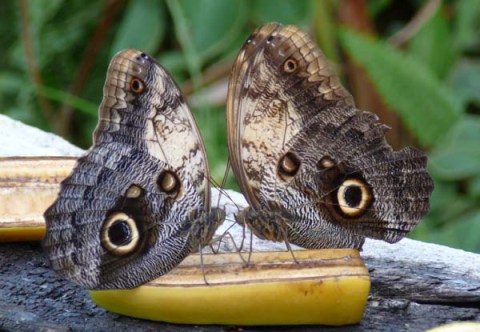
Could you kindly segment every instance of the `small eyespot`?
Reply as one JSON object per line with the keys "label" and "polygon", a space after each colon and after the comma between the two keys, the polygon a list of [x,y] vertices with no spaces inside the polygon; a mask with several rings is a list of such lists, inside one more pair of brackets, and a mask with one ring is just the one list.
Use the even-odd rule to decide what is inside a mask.
{"label": "small eyespot", "polygon": [[140,54],[136,56],[136,60],[142,63],[143,63],[150,58],[149,57],[148,55],[144,53],[140,53]]}
{"label": "small eyespot", "polygon": [[126,214],[121,212],[117,212],[110,216],[103,224],[101,234],[101,242],[104,248],[112,254],[114,255],[121,256],[128,254],[134,251],[138,245],[139,241],[139,231],[136,222]]}
{"label": "small eyespot", "polygon": [[267,41],[266,39],[267,44],[269,44],[273,41],[274,37],[275,36],[271,35],[267,38]]}
{"label": "small eyespot", "polygon": [[136,94],[139,94],[143,92],[145,88],[145,85],[143,81],[137,78],[133,78],[130,83],[131,90]]}
{"label": "small eyespot", "polygon": [[318,161],[317,166],[317,168],[320,170],[325,170],[335,166],[335,163],[333,159],[328,156],[324,156]]}
{"label": "small eyespot", "polygon": [[300,167],[301,163],[298,157],[294,154],[290,152],[288,152],[279,160],[278,170],[280,177],[284,178],[285,177],[292,177],[296,175]]}
{"label": "small eyespot", "polygon": [[127,189],[125,196],[128,198],[138,198],[144,195],[144,191],[140,186],[133,184]]}
{"label": "small eyespot", "polygon": [[159,190],[167,194],[172,196],[176,196],[179,192],[181,186],[180,181],[176,174],[170,171],[166,170],[164,170],[159,176],[157,180],[157,183]]}
{"label": "small eyespot", "polygon": [[348,178],[341,184],[336,192],[336,199],[340,212],[347,217],[358,217],[365,213],[373,201],[373,196],[370,188],[364,180],[357,178]]}
{"label": "small eyespot", "polygon": [[287,73],[292,73],[296,71],[297,67],[297,62],[293,59],[287,59],[284,64],[284,71]]}
{"label": "small eyespot", "polygon": [[255,41],[256,33],[252,33],[247,39],[244,44],[245,45],[255,45]]}

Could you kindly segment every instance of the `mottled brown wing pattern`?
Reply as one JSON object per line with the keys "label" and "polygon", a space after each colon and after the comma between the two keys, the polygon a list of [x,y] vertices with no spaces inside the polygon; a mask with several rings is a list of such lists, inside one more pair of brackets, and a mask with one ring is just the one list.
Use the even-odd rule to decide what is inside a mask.
{"label": "mottled brown wing pattern", "polygon": [[94,144],[84,156],[79,159],[71,175],[63,181],[59,197],[45,213],[47,232],[43,244],[53,268],[61,275],[89,289],[132,288],[161,275],[178,265],[183,258],[208,240],[223,217],[222,212],[210,208],[210,192],[208,168],[203,142],[190,111],[173,79],[155,60],[138,50],[126,50],[117,54],[111,61],[104,87],[104,96],[99,109],[99,122],[94,134]]}
{"label": "mottled brown wing pattern", "polygon": [[251,207],[238,214],[237,219],[246,222],[258,236],[272,240],[285,241],[309,248],[342,247],[361,247],[365,236],[383,239],[390,242],[397,241],[407,234],[428,210],[428,200],[434,185],[425,169],[427,159],[422,152],[409,148],[394,152],[383,137],[387,127],[380,123],[374,114],[357,110],[351,96],[341,85],[331,70],[324,56],[307,34],[295,27],[267,24],[256,30],[249,38],[241,50],[232,69],[227,106],[227,122],[230,156],[234,172]]}

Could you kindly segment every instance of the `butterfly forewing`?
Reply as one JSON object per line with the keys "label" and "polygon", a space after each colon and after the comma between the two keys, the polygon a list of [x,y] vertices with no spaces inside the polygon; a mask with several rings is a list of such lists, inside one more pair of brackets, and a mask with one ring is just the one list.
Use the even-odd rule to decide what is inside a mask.
{"label": "butterfly forewing", "polygon": [[[411,149],[394,152],[384,139],[385,126],[380,123],[375,115],[356,109],[351,96],[342,86],[330,68],[324,56],[308,35],[296,27],[268,24],[256,30],[245,43],[235,62],[229,86],[227,109],[227,119],[229,150],[234,172],[250,205],[249,210],[241,214],[257,235],[269,230],[264,238],[288,241],[301,246],[313,248],[332,247],[361,247],[364,236],[379,238],[392,242],[397,241],[409,231],[428,210],[428,199],[433,187],[432,182],[425,170],[426,159],[422,152]],[[283,234],[270,234],[273,229],[281,229]],[[413,190],[416,185],[422,189]]]}
{"label": "butterfly forewing", "polygon": [[219,214],[211,212],[208,167],[203,143],[193,118],[177,86],[169,74],[151,57],[137,50],[126,50],[117,54],[111,61],[104,87],[104,95],[99,111],[99,122],[94,134],[94,143],[85,156],[79,159],[71,175],[63,181],[58,199],[45,213],[47,233],[43,243],[53,268],[62,275],[81,285],[91,289],[135,287],[169,271],[201,244],[200,234],[214,233],[208,230],[216,226]]}

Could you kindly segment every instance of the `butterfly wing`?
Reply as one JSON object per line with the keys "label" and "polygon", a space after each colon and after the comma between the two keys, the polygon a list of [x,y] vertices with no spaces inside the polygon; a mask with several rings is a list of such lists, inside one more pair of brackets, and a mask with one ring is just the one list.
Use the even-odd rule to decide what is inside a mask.
{"label": "butterfly wing", "polygon": [[59,197],[45,213],[47,232],[43,244],[53,268],[61,275],[85,287],[92,289],[135,287],[169,271],[201,244],[200,234],[206,229],[215,227],[215,218],[210,211],[210,192],[208,168],[203,142],[190,111],[185,103],[178,87],[170,76],[154,59],[138,50],[126,50],[117,54],[111,61],[104,87],[104,96],[99,109],[99,122],[93,136],[94,143],[85,156],[79,159],[71,175],[63,181]]}
{"label": "butterfly wing", "polygon": [[[340,84],[327,65],[324,56],[308,37],[295,27],[285,27],[274,23],[265,25],[256,30],[248,39],[239,53],[232,70],[227,101],[227,123],[229,151],[233,169],[241,188],[250,204],[257,208],[261,205],[260,182],[263,174],[274,172],[278,161],[277,155],[285,144],[301,130],[306,120],[314,114],[331,105],[353,105],[352,97]],[[285,70],[288,66],[287,59],[297,59],[297,75],[285,74]],[[305,69],[300,72],[299,68]]]}
{"label": "butterfly wing", "polygon": [[[433,186],[425,168],[426,159],[421,152],[409,149],[394,153],[384,138],[385,126],[379,123],[376,115],[356,109],[351,96],[341,85],[329,67],[326,59],[307,34],[295,27],[269,23],[254,32],[242,48],[233,67],[227,106],[227,122],[230,154],[234,172],[251,207],[244,215],[256,234],[266,238],[288,241],[301,246],[312,248],[335,247],[361,247],[365,235],[395,242],[409,231],[428,210],[428,198]],[[407,193],[408,199],[397,204],[392,201],[402,192]],[[415,184],[409,175],[415,169],[422,182]],[[422,190],[410,190],[415,185],[422,186]],[[400,236],[393,236],[398,228]],[[384,176],[389,180],[379,180]]]}

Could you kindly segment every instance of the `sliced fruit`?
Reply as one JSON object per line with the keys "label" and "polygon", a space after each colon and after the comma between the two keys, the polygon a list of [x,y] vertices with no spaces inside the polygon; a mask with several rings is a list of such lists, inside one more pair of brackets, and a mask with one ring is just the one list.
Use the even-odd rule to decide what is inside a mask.
{"label": "sliced fruit", "polygon": [[39,240],[43,238],[45,231],[45,223],[43,217],[44,212],[54,201],[60,189],[60,182],[71,173],[77,158],[69,157],[9,157],[0,159],[0,242]]}
{"label": "sliced fruit", "polygon": [[357,250],[349,249],[327,249],[323,250],[302,250],[294,252],[296,263],[293,259],[291,252],[254,252],[248,265],[241,260],[238,253],[218,254],[203,254],[203,266],[199,254],[189,256],[176,268],[166,275],[135,289],[91,291],[91,296],[94,302],[110,311],[133,317],[174,323],[191,324],[266,325],[287,325],[308,324],[341,325],[358,323],[361,319],[366,305],[370,284],[368,272]]}

